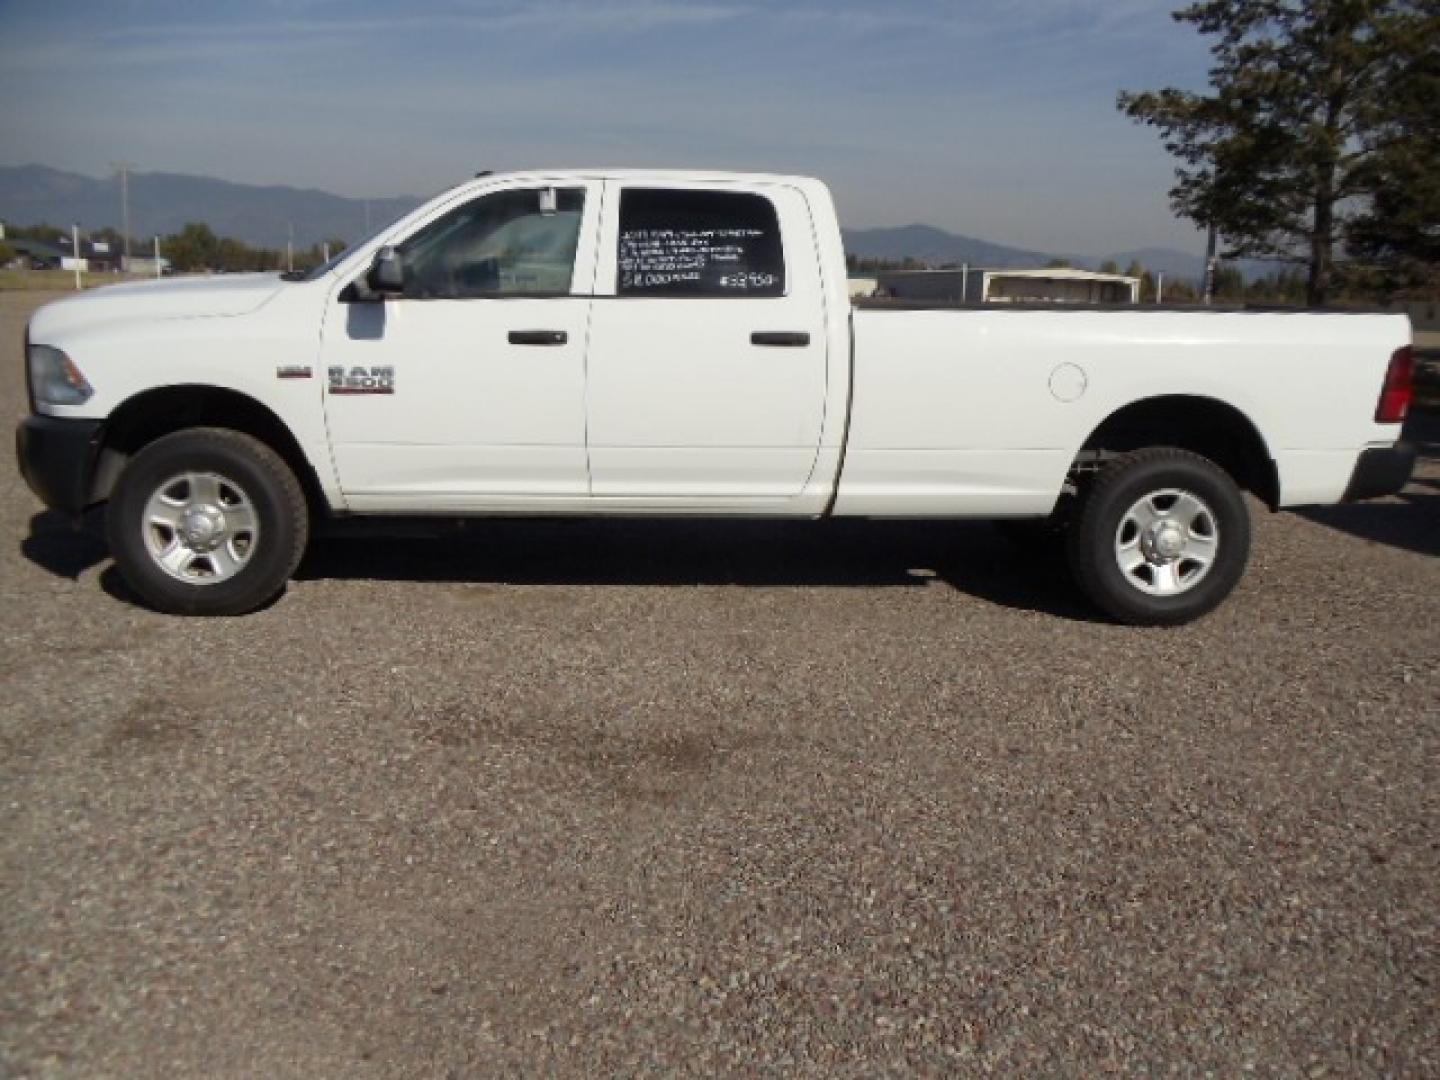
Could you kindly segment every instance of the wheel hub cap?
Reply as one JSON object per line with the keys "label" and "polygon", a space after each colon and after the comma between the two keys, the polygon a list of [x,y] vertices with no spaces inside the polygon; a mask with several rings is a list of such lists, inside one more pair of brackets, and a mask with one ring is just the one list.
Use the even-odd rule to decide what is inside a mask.
{"label": "wheel hub cap", "polygon": [[1208,574],[1215,562],[1221,542],[1215,511],[1199,495],[1177,488],[1163,488],[1148,493],[1137,499],[1121,517],[1115,534],[1114,553],[1117,567],[1129,585],[1148,595],[1165,597],[1178,595],[1192,589]]}
{"label": "wheel hub cap", "polygon": [[182,515],[179,530],[182,541],[193,550],[204,551],[212,549],[224,534],[224,517],[220,508],[210,505],[200,505],[186,508]]}
{"label": "wheel hub cap", "polygon": [[1157,564],[1174,560],[1184,552],[1187,538],[1187,530],[1181,525],[1175,522],[1162,522],[1147,528],[1141,542],[1148,561]]}
{"label": "wheel hub cap", "polygon": [[214,472],[193,471],[176,474],[155,487],[144,508],[140,526],[147,549],[156,566],[170,576],[187,584],[208,585],[228,580],[240,572],[250,561],[260,537],[260,523],[256,509],[245,490],[233,479]]}

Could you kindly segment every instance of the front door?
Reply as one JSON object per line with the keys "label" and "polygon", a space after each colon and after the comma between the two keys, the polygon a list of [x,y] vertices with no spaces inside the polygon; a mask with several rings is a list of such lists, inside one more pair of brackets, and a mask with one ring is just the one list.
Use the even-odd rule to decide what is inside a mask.
{"label": "front door", "polygon": [[402,511],[413,502],[428,509],[486,509],[539,497],[584,498],[589,493],[585,438],[585,346],[591,302],[589,281],[576,281],[576,267],[593,264],[579,249],[593,246],[598,220],[599,186],[571,182],[563,187],[513,186],[491,190],[441,211],[396,244],[403,266],[403,293],[380,302],[356,300],[344,289],[332,299],[323,328],[322,367],[326,380],[326,417],[341,487],[352,509]]}
{"label": "front door", "polygon": [[715,184],[660,185],[621,181],[610,185],[590,336],[588,406],[592,495],[658,503],[753,503],[792,498],[801,492],[815,465],[825,412],[827,349],[823,296],[808,205],[800,192],[785,185]]}

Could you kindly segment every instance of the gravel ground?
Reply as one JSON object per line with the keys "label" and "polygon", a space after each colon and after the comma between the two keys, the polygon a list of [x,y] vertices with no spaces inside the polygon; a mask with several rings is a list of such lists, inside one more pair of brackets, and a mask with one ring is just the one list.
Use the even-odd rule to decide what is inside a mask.
{"label": "gravel ground", "polygon": [[[0,468],[0,799],[0,1075],[293,1076],[694,1073],[1094,1075],[1098,1074],[1440,1075],[1440,634],[1440,423],[1419,422],[1430,456],[1404,495],[1375,505],[1260,517],[1252,572],[1226,607],[1197,625],[1164,632],[1098,624],[1054,568],[1023,564],[985,524],[485,523],[449,540],[341,540],[315,548],[288,594],[265,612],[233,620],[166,619],[130,604],[99,543],[43,514],[7,459]],[[18,341],[36,297],[0,293],[0,396],[6,421],[25,410]]]}

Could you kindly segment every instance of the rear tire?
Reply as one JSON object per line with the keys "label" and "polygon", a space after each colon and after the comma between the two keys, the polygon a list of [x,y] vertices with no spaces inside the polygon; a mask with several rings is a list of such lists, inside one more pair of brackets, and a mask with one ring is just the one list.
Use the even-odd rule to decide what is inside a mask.
{"label": "rear tire", "polygon": [[146,446],[129,461],[119,478],[108,507],[106,524],[111,552],[126,581],[145,602],[161,612],[188,615],[239,615],[262,607],[281,592],[303,555],[308,537],[308,510],[304,494],[292,470],[271,448],[249,435],[222,428],[193,428],[167,435]]}
{"label": "rear tire", "polygon": [[1178,448],[1146,448],[1112,460],[1083,493],[1067,539],[1068,557],[1077,585],[1096,606],[1118,622],[1134,625],[1179,625],[1212,611],[1232,592],[1244,572],[1250,548],[1250,523],[1243,496],[1231,477],[1208,459]]}

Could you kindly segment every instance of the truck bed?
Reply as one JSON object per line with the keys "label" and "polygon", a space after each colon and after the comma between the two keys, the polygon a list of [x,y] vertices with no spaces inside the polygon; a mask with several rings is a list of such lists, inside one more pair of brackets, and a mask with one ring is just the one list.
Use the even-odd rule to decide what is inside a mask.
{"label": "truck bed", "polygon": [[1099,311],[1145,313],[1239,314],[1248,313],[1293,314],[1350,314],[1359,315],[1396,314],[1396,310],[1379,307],[1359,308],[1350,307],[1318,309],[1292,305],[1215,305],[1168,303],[1113,304],[1031,301],[1011,303],[935,300],[877,297],[852,297],[853,308],[870,311],[960,310],[994,312],[1024,312],[1045,311],[1092,312]]}

